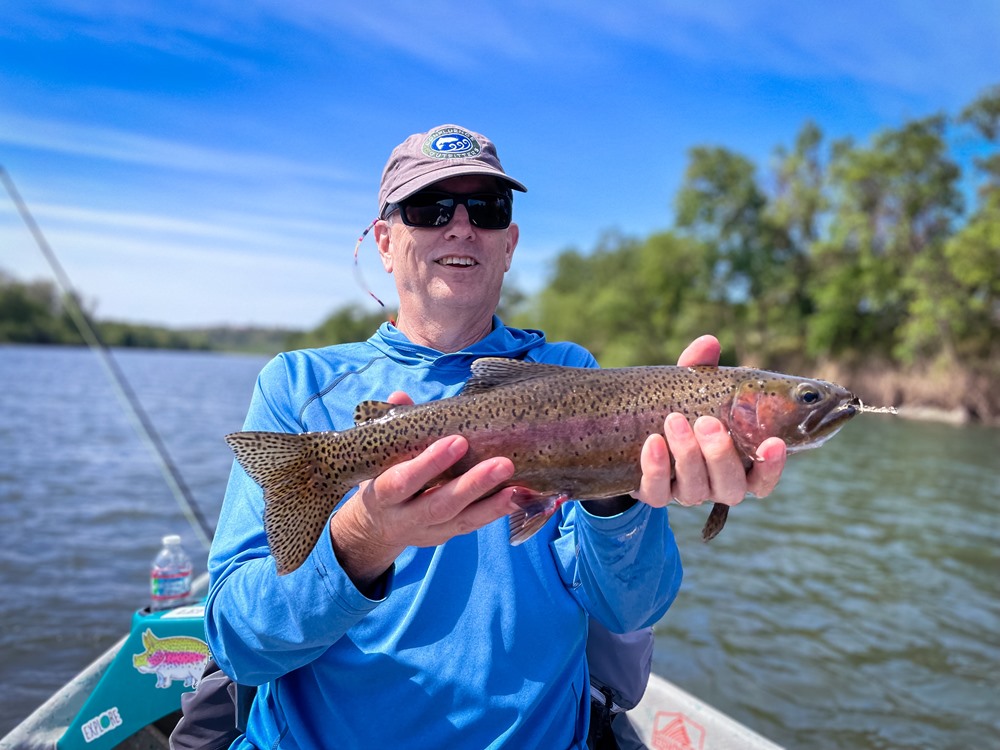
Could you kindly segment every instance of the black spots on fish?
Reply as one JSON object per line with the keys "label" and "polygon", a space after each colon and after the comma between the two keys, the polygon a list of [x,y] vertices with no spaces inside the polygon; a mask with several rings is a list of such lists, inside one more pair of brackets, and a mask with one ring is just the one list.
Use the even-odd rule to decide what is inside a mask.
{"label": "black spots on fish", "polygon": [[360,424],[364,422],[377,419],[385,416],[398,407],[391,403],[371,400],[361,402],[355,407],[354,416],[354,420],[355,424]]}
{"label": "black spots on fish", "polygon": [[347,475],[355,469],[349,431],[344,433],[333,432],[296,434],[252,432],[235,433],[226,437],[237,459],[251,477],[262,487],[265,506],[264,522],[269,544],[279,574],[285,575],[301,566],[322,534],[329,515],[355,482]]}

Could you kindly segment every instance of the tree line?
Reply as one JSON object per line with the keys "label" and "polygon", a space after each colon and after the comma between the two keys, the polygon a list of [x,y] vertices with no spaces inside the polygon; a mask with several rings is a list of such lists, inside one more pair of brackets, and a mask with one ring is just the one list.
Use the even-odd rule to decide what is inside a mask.
{"label": "tree line", "polygon": [[45,280],[25,282],[0,269],[0,343],[82,345],[86,343],[70,311],[73,306],[84,316],[103,344],[111,347],[175,349],[180,350],[214,350],[273,353],[284,349],[295,332],[285,329],[217,327],[213,328],[179,329],[120,321],[98,321],[79,299],[68,300],[53,282]]}

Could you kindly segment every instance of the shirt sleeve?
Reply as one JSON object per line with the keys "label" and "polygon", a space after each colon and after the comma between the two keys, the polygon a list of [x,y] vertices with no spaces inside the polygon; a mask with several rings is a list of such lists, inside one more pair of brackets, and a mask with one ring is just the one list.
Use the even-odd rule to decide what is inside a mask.
{"label": "shirt sleeve", "polygon": [[586,512],[579,503],[572,503],[562,519],[558,536],[551,544],[563,581],[578,599],[585,610],[612,632],[623,633],[652,625],[663,616],[678,593],[682,577],[680,555],[664,508],[653,508],[641,502],[617,516],[598,517]]}
{"label": "shirt sleeve", "polygon": [[[238,682],[252,685],[265,683],[314,660],[347,630],[379,605],[382,599],[370,599],[359,592],[338,563],[329,534],[324,534],[302,567],[284,576],[277,576],[275,563],[269,552],[263,520],[264,502],[262,489],[234,462],[209,558],[210,587],[206,605],[206,631],[212,654],[223,670]],[[263,369],[254,391],[244,430],[301,432],[286,396],[289,391],[285,367],[279,357]],[[392,571],[388,572],[383,589],[391,589]]]}

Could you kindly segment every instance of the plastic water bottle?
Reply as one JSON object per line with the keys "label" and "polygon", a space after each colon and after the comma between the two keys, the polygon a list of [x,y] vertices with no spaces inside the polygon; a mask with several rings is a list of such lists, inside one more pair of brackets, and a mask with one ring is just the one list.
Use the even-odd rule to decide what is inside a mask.
{"label": "plastic water bottle", "polygon": [[169,535],[162,538],[162,547],[152,563],[150,576],[151,606],[152,611],[167,609],[184,603],[190,598],[193,565],[191,560],[181,545],[181,537],[177,535]]}

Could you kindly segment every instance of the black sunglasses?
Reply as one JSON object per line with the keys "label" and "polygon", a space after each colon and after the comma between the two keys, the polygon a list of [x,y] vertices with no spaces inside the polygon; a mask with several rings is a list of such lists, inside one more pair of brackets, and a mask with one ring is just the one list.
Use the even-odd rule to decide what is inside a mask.
{"label": "black sunglasses", "polygon": [[477,228],[495,230],[507,228],[512,220],[512,193],[483,193],[459,194],[440,191],[424,191],[416,194],[398,203],[390,203],[383,214],[385,219],[398,208],[404,225],[415,227],[438,227],[447,225],[452,219],[458,205],[465,205],[471,224]]}

